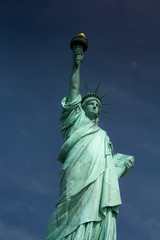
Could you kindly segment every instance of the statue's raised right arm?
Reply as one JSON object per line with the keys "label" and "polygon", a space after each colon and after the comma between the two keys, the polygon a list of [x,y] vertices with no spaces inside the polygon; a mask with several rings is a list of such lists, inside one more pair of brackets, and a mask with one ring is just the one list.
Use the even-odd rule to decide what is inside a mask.
{"label": "statue's raised right arm", "polygon": [[73,64],[70,80],[70,86],[68,102],[70,102],[72,101],[79,95],[80,91],[80,66],[83,60],[83,50],[82,46],[78,45],[73,47]]}

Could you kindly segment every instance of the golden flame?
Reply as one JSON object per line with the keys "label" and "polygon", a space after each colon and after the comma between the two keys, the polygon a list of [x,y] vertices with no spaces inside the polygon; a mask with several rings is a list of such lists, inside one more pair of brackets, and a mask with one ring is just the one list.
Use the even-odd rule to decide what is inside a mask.
{"label": "golden flame", "polygon": [[83,33],[79,33],[76,37],[86,38],[85,34]]}

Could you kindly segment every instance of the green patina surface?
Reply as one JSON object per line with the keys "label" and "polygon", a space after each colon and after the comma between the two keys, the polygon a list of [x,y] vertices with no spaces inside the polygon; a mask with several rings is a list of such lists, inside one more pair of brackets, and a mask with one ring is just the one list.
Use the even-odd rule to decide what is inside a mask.
{"label": "green patina surface", "polygon": [[63,163],[60,173],[61,177],[60,188],[60,196],[55,210],[50,219],[45,240],[116,240],[116,220],[118,213],[118,206],[121,205],[121,200],[119,188],[118,179],[126,174],[134,166],[134,157],[122,154],[114,154],[112,144],[107,133],[98,126],[98,116],[101,111],[101,103],[97,97],[88,97],[82,102],[82,98],[80,94],[80,68],[83,58],[83,48],[81,45],[73,46],[73,64],[70,82],[70,90],[68,96],[62,100],[62,106],[63,110],[61,118],[62,124],[62,128],[61,132],[64,139],[64,143],[59,152],[58,160]]}

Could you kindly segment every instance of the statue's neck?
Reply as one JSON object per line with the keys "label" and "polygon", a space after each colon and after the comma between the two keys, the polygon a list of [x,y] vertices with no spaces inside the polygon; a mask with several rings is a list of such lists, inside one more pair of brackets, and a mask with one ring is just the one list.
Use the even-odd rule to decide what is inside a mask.
{"label": "statue's neck", "polygon": [[96,119],[90,119],[92,122],[96,124]]}
{"label": "statue's neck", "polygon": [[94,118],[88,117],[93,123],[98,125],[98,118]]}

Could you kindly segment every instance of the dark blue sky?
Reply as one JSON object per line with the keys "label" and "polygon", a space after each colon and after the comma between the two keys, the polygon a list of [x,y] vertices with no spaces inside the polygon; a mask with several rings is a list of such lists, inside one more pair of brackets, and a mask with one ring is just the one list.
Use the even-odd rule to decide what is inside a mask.
{"label": "dark blue sky", "polygon": [[156,0],[83,0],[79,1],[71,0],[64,1],[18,0],[0,0],[0,92],[1,114],[0,175],[1,188],[0,193],[0,239],[5,240],[21,239],[26,240],[38,240],[43,239],[51,214],[58,199],[59,191],[59,169],[61,165],[57,161],[57,155],[63,141],[60,134],[61,124],[59,120],[61,111],[60,101],[68,92],[70,75],[72,64],[72,53],[69,47],[71,38],[80,32],[84,32],[88,38],[89,44],[81,69],[81,89],[83,95],[85,80],[94,91],[97,85],[101,80],[100,96],[109,91],[113,91],[105,100],[113,104],[107,108],[111,115],[101,114],[100,119],[100,125],[108,134],[114,146],[114,151],[134,155],[136,159],[136,166],[130,173],[120,180],[121,195],[123,204],[117,221],[118,233],[118,240],[133,240],[137,239],[154,240],[160,240],[160,194],[159,190],[160,154],[160,106],[160,2]]}

